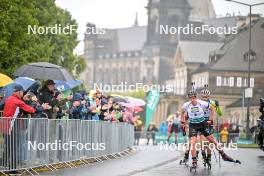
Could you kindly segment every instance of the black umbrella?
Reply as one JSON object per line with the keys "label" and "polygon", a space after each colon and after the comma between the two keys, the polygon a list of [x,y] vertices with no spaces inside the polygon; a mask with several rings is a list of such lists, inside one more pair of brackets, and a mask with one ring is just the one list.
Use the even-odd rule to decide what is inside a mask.
{"label": "black umbrella", "polygon": [[113,100],[114,103],[119,103],[120,102],[127,103],[127,100],[125,98],[119,97],[114,97]]}
{"label": "black umbrella", "polygon": [[32,79],[49,80],[56,80],[69,81],[74,79],[69,72],[64,69],[63,67],[53,64],[45,62],[38,62],[36,63],[31,63],[24,65],[17,69],[15,73],[14,72],[14,76],[27,77],[34,78]]}

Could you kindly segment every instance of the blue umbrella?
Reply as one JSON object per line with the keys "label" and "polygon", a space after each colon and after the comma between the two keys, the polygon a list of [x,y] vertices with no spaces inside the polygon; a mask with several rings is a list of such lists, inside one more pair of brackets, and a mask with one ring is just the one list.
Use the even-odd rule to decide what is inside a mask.
{"label": "blue umbrella", "polygon": [[23,88],[25,91],[29,89],[33,84],[37,82],[37,81],[31,78],[25,77],[19,77],[15,79],[14,82],[19,84],[23,86]]}
{"label": "blue umbrella", "polygon": [[82,81],[78,80],[74,80],[68,81],[55,80],[54,83],[55,81],[55,86],[57,90],[62,91],[69,90],[82,84]]}
{"label": "blue umbrella", "polygon": [[12,84],[9,84],[5,86],[1,89],[1,93],[2,91],[4,95],[4,98],[6,98],[12,95],[13,93],[13,91],[14,83],[10,83]]}
{"label": "blue umbrella", "polygon": [[14,85],[19,84],[23,87],[24,91],[28,91],[33,85],[37,83],[37,81],[31,78],[25,77],[18,77],[20,78],[16,78],[13,83],[7,85],[2,88],[3,93],[4,91],[4,96],[7,97],[11,96],[13,93],[13,89]]}

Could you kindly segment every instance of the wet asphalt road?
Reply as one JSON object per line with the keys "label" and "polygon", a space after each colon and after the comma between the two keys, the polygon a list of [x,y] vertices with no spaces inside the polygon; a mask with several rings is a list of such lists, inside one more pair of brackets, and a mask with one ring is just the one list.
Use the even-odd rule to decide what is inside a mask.
{"label": "wet asphalt road", "polygon": [[[88,166],[77,168],[79,169],[66,169],[51,173],[46,173],[45,175],[88,176],[133,176],[172,176],[176,175],[187,176],[191,175],[204,176],[208,175],[219,176],[257,176],[264,175],[264,152],[257,149],[239,149],[236,151],[228,151],[227,153],[236,159],[238,159],[243,163],[240,165],[222,161],[221,159],[220,165],[216,160],[214,154],[212,157],[212,170],[205,169],[201,161],[201,155],[198,163],[198,167],[196,173],[190,173],[189,168],[183,165],[179,165],[179,161],[183,156],[183,151],[174,151],[161,149],[157,146],[141,146],[137,147],[138,151],[130,156],[125,157],[121,159],[113,160]],[[218,154],[216,154],[217,160],[218,158]]]}

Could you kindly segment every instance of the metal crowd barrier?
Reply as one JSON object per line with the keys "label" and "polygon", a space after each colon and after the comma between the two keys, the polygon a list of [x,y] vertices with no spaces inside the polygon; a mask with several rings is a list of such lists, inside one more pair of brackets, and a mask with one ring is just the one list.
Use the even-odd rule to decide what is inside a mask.
{"label": "metal crowd barrier", "polygon": [[34,119],[24,119],[20,118],[16,119],[0,118],[0,170],[11,170],[23,168],[27,168],[61,162],[65,162],[85,158],[91,158],[121,152],[128,148],[133,146],[134,134],[134,127],[127,123],[113,123],[101,121],[71,120]]}

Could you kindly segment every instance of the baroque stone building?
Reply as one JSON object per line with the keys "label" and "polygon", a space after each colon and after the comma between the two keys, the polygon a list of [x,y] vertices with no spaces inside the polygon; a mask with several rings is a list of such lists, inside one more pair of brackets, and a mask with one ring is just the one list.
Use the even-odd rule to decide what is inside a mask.
{"label": "baroque stone building", "polygon": [[[191,82],[195,82],[195,86],[198,91],[199,92],[207,83],[212,93],[212,98],[219,100],[220,105],[224,112],[223,117],[220,122],[235,123],[245,128],[247,99],[245,97],[245,90],[248,84],[247,78],[248,63],[244,54],[248,52],[249,30],[246,19],[239,29],[239,34],[229,36],[225,38],[224,43],[209,43],[203,44],[200,42],[196,47],[196,42],[190,42],[183,41],[184,44],[179,43],[175,56],[175,75],[173,79],[167,81],[168,84],[172,84],[176,86],[176,91],[169,95],[164,95],[161,99],[155,114],[155,122],[160,123],[165,121],[167,116],[171,113],[175,113],[180,108],[184,101],[187,101],[186,92],[189,89],[185,86],[190,84]],[[263,80],[264,72],[264,18],[258,18],[253,21],[252,30],[252,50],[256,53],[256,57],[251,63],[251,70],[250,85],[253,89],[253,98],[251,99],[250,114],[250,127],[255,126],[259,117],[259,98],[264,96],[264,78]]]}
{"label": "baroque stone building", "polygon": [[[101,33],[91,34],[86,33],[84,43],[84,56],[87,61],[87,68],[81,76],[87,86],[92,87],[93,83],[114,84],[119,84],[124,81],[130,84],[137,82],[138,83],[163,83],[174,75],[173,60],[178,43],[181,40],[189,40],[188,36],[180,36],[176,34],[167,34],[161,35],[159,30],[161,25],[170,27],[183,25],[191,22],[196,24],[194,25],[201,25],[201,19],[207,19],[214,18],[215,14],[211,0],[203,0],[203,7],[194,0],[149,0],[146,8],[148,16],[148,26],[138,26],[137,18],[133,27],[117,29],[100,29],[96,25],[88,23],[87,26],[90,30],[92,28],[96,31],[102,31]],[[199,37],[195,40],[201,40]]]}
{"label": "baroque stone building", "polygon": [[[224,120],[231,122],[237,122],[240,126],[245,126],[246,114],[245,114],[247,102],[244,93],[249,84],[253,90],[252,106],[250,116],[251,122],[250,127],[256,125],[257,119],[259,117],[258,108],[259,98],[264,96],[264,90],[263,92],[264,82],[263,78],[264,74],[264,18],[260,18],[253,21],[252,29],[252,50],[256,53],[256,57],[251,62],[251,74],[250,81],[248,84],[248,61],[245,55],[248,51],[249,31],[248,27],[244,26],[237,35],[229,37],[226,43],[219,49],[211,52],[209,56],[209,62],[198,69],[192,74],[192,81],[197,82],[204,80],[209,86],[215,98],[222,102],[222,107],[225,113],[224,116]],[[197,88],[201,89],[204,84],[197,84]]]}
{"label": "baroque stone building", "polygon": [[[81,75],[84,82],[88,87],[92,87],[94,83],[116,85],[126,82],[128,85],[137,83],[154,84],[170,84],[174,85],[174,91],[169,94],[162,94],[160,101],[155,112],[153,121],[159,124],[164,121],[170,113],[175,113],[186,99],[186,93],[191,82],[195,82],[198,90],[208,83],[213,92],[213,98],[218,99],[225,113],[222,121],[237,122],[243,126],[243,110],[241,110],[242,99],[241,98],[243,90],[247,84],[246,80],[247,72],[242,54],[247,50],[247,38],[248,30],[247,26],[248,18],[241,16],[229,16],[221,18],[216,18],[213,6],[211,0],[168,0],[149,0],[146,8],[148,16],[148,26],[139,26],[136,18],[134,25],[126,28],[110,29],[101,29],[94,24],[87,23],[88,29],[95,29],[98,33],[90,34],[86,33],[84,42],[85,48],[84,53],[87,63],[87,70]],[[205,24],[215,27],[239,27],[239,34],[235,35],[214,35],[206,33],[202,35],[166,34],[161,34],[160,27],[165,26],[171,27],[178,26],[183,26],[187,24],[191,24],[196,27]],[[257,61],[252,64],[252,75],[251,82],[254,86],[254,102],[257,102],[258,97],[264,94],[258,91],[260,91],[264,84],[262,80],[264,64],[260,60],[264,61],[263,56],[264,44],[258,42],[264,41],[260,36],[264,36],[261,32],[263,26],[260,22],[255,24],[254,30],[253,46],[256,50],[258,57]],[[255,124],[257,115],[257,103],[254,103],[252,112],[256,115],[250,118],[253,126]],[[253,16],[253,20],[259,19],[259,16]],[[263,69],[258,70],[259,66]]]}

